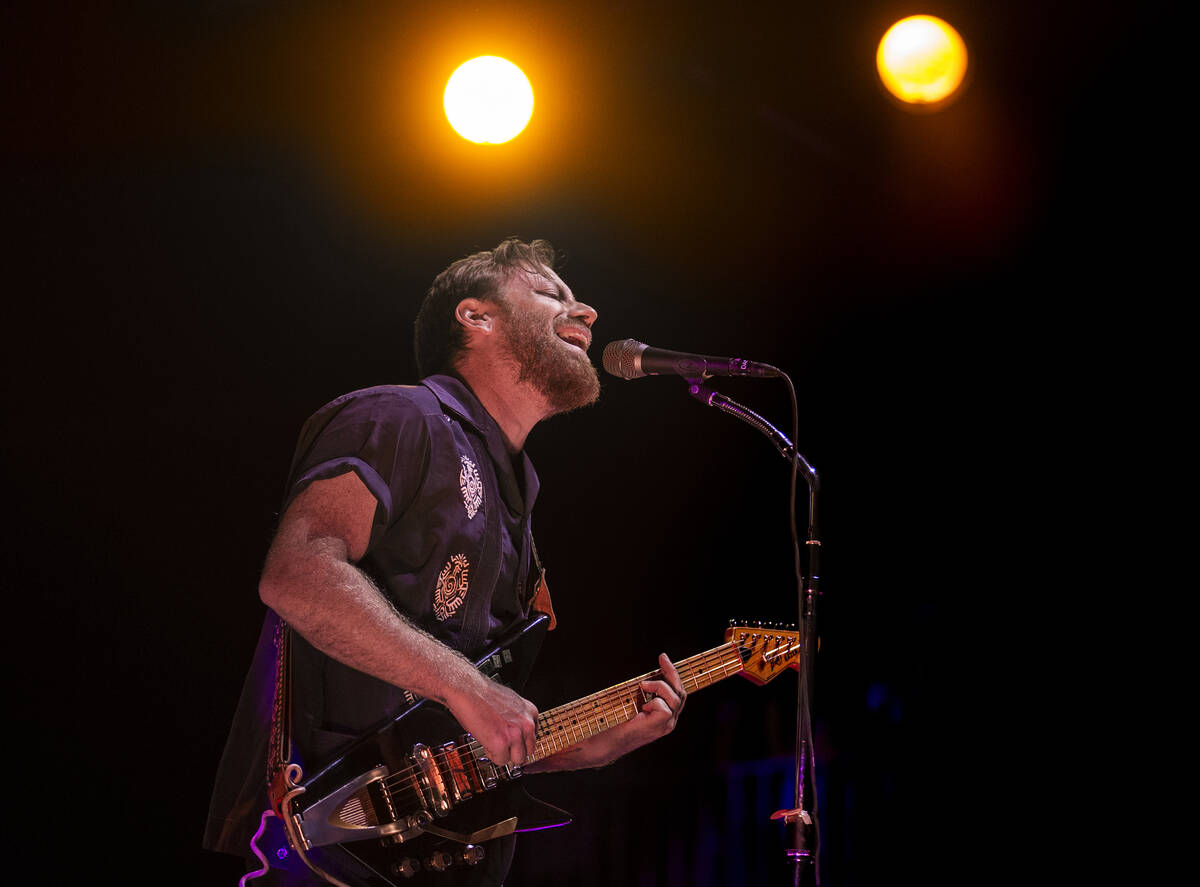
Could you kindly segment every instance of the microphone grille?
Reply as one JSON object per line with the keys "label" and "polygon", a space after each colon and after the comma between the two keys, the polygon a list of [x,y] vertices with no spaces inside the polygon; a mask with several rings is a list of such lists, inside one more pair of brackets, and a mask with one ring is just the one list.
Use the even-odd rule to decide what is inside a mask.
{"label": "microphone grille", "polygon": [[613,375],[628,380],[646,375],[640,368],[638,359],[647,346],[632,339],[627,339],[611,342],[605,347],[602,356],[602,363],[605,371]]}

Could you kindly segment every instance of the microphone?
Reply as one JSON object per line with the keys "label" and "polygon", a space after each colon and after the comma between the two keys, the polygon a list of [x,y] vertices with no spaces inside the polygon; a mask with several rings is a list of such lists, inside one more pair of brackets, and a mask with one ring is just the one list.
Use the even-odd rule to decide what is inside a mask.
{"label": "microphone", "polygon": [[604,369],[609,373],[627,380],[656,374],[674,374],[690,378],[700,378],[708,376],[747,376],[760,378],[777,377],[782,375],[781,371],[771,365],[738,358],[715,357],[671,351],[652,347],[631,339],[610,342],[604,349],[602,359]]}

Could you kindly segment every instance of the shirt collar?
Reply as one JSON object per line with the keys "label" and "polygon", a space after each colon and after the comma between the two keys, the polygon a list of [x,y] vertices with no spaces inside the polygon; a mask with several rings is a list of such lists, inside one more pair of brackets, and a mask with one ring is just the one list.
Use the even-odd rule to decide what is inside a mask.
{"label": "shirt collar", "polygon": [[478,432],[485,435],[491,427],[495,426],[498,432],[498,425],[467,385],[459,377],[448,375],[432,375],[422,380],[422,384],[433,392],[441,404],[461,420],[466,421]]}
{"label": "shirt collar", "polygon": [[[531,511],[540,488],[540,483],[531,461],[524,450],[510,457],[499,425],[487,411],[465,382],[456,376],[446,375],[431,375],[420,382],[433,392],[442,406],[484,438],[498,477],[502,495],[512,508],[523,514]],[[523,489],[514,470],[513,460],[522,460]]]}

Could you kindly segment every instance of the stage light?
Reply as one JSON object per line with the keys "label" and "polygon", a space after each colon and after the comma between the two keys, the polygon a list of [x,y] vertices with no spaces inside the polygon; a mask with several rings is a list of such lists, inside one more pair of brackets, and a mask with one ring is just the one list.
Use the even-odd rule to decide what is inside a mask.
{"label": "stage light", "polygon": [[943,20],[929,15],[915,15],[901,20],[891,26],[880,41],[876,58],[879,75],[888,91],[904,102],[916,105],[935,105],[949,99],[961,85],[967,69],[967,50],[964,42],[955,29]]}
{"label": "stage light", "polygon": [[495,144],[509,141],[523,130],[532,115],[534,99],[529,81],[518,67],[505,59],[493,56],[482,56],[462,64],[450,77],[444,93],[444,106],[447,117],[454,129],[471,142]]}

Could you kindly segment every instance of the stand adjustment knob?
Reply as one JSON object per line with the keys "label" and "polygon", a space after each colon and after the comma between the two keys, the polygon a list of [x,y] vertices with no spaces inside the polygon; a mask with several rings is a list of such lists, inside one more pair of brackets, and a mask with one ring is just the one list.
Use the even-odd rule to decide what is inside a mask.
{"label": "stand adjustment knob", "polygon": [[436,871],[442,872],[448,869],[452,865],[454,860],[450,853],[443,851],[435,851],[426,861],[426,868]]}

